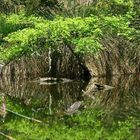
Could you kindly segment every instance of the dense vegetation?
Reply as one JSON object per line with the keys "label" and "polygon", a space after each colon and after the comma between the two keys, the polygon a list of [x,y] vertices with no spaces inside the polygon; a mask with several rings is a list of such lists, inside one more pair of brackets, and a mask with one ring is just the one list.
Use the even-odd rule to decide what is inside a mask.
{"label": "dense vegetation", "polygon": [[[44,119],[42,117],[44,116],[39,113],[35,112],[34,112],[29,108],[24,106],[24,104],[19,104],[19,102],[15,101],[13,105],[13,102],[9,97],[7,100],[7,108],[9,109],[5,122],[0,122],[3,132],[9,136],[11,136],[17,140],[30,139],[37,139],[44,140],[48,139],[55,140],[55,139],[62,140],[62,139],[71,140],[75,139],[76,140],[81,140],[85,139],[89,140],[93,139],[98,140],[103,138],[106,139],[112,140],[116,139],[117,140],[121,140],[125,139],[132,140],[134,139],[134,135],[132,134],[134,126],[134,122],[136,122],[138,118],[126,117],[125,120],[120,120],[117,116],[113,116],[113,112],[110,112],[102,108],[98,107],[91,109],[90,108],[71,116],[64,115],[60,117],[59,115],[53,114],[51,116],[46,114],[49,114],[49,110],[45,109],[44,113],[46,113]],[[28,120],[27,118],[24,118],[24,116],[27,116],[31,118],[36,118],[42,121],[40,123]],[[1,140],[5,137],[0,136]],[[23,117],[19,116],[21,113]]]}
{"label": "dense vegetation", "polygon": [[[7,12],[8,15],[1,13],[0,16],[0,60],[4,62],[9,62],[9,61],[26,54],[31,54],[36,53],[37,50],[50,47],[59,51],[61,51],[58,47],[63,46],[71,47],[75,52],[83,54],[89,53],[94,54],[103,48],[102,43],[103,38],[110,36],[115,37],[119,36],[131,41],[134,41],[140,32],[134,28],[130,27],[130,24],[133,19],[137,15],[138,11],[135,11],[135,6],[132,0],[129,0],[128,2],[113,0],[110,1],[110,3],[105,1],[93,3],[88,7],[83,5],[83,10],[77,6],[75,10],[70,10],[74,13],[70,13],[68,8],[62,8],[62,4],[56,1],[56,5],[59,5],[62,11],[57,14],[53,15],[53,20],[47,20],[45,16],[40,17],[38,12],[34,10],[34,2],[30,1],[32,0],[28,0],[23,3],[22,1],[17,1],[19,5],[25,5],[24,12],[18,11],[18,14],[12,14],[12,10]],[[37,1],[38,4],[35,6],[41,7],[43,1]],[[31,14],[27,13],[28,9],[32,9]],[[8,4],[13,6],[15,1]],[[51,1],[49,6],[53,9],[51,6],[52,2]],[[33,6],[33,8],[29,8],[28,6]],[[62,13],[67,13],[67,15],[63,15]],[[26,3],[33,3],[30,5]],[[46,5],[45,1],[43,5]],[[72,6],[70,2],[70,7]],[[85,13],[82,12],[85,11]]]}
{"label": "dense vegetation", "polygon": [[[43,51],[54,50],[61,53],[63,49],[69,49],[78,56],[89,55],[89,56],[98,54],[102,50],[108,49],[104,45],[104,39],[111,41],[111,38],[118,40],[121,38],[121,41],[125,43],[129,51],[125,53],[130,57],[130,60],[140,62],[139,42],[140,34],[140,23],[139,19],[140,15],[140,5],[138,0],[95,0],[92,2],[89,0],[82,2],[83,1],[74,0],[1,0],[0,7],[0,71],[1,69],[1,63],[8,63],[23,56],[29,56],[40,55]],[[64,112],[59,114],[59,110],[56,109],[56,115],[52,109],[52,115],[46,108],[41,112],[34,110],[35,107],[38,107],[37,104],[41,99],[34,95],[29,87],[29,93],[34,99],[32,104],[33,108],[24,104],[21,100],[13,101],[10,96],[6,96],[7,114],[6,118],[0,118],[0,119],[5,121],[0,121],[0,139],[3,139],[8,136],[12,136],[18,140],[23,139],[39,139],[43,140],[50,139],[78,139],[93,139],[97,140],[102,138],[112,140],[116,139],[120,140],[127,139],[133,140],[135,131],[137,131],[137,125],[139,128],[139,115],[132,114],[132,116],[124,112],[123,111],[129,107],[127,105],[121,110],[123,115],[123,117],[119,114],[113,112],[117,107],[114,107],[112,111],[97,105],[90,107],[88,105],[89,99],[85,100],[85,108],[80,112],[71,116],[66,115]],[[120,92],[121,99],[128,97],[128,93]],[[43,91],[38,91],[39,95],[43,97],[46,96]],[[35,118],[42,121],[40,123],[28,118]],[[138,95],[134,101],[137,106],[139,102],[137,101]],[[4,104],[0,97],[0,105]],[[25,89],[20,92],[26,94]],[[13,81],[12,84],[7,80],[11,85],[15,86]],[[116,99],[115,95],[111,99],[112,100]],[[123,104],[128,104],[123,100],[122,100]],[[125,91],[126,91],[127,87],[123,86]],[[24,86],[20,82],[20,87]],[[57,98],[56,94],[59,92],[53,94]],[[129,95],[132,97],[135,95],[131,94]],[[60,89],[60,93],[64,90]],[[137,88],[134,92],[138,92]],[[125,51],[121,49],[120,52]],[[112,96],[110,92],[109,97]],[[126,96],[122,97],[124,93]],[[97,103],[99,99],[97,96]],[[36,90],[35,86],[33,90]],[[74,100],[77,100],[76,96]],[[121,108],[121,105],[117,108]],[[130,109],[134,109],[131,106]],[[117,48],[122,49],[123,47]],[[115,93],[118,94],[117,90]],[[42,92],[44,96],[40,93]],[[137,112],[139,111],[135,108]],[[51,93],[47,92],[51,95]],[[53,105],[57,105],[57,103]]]}

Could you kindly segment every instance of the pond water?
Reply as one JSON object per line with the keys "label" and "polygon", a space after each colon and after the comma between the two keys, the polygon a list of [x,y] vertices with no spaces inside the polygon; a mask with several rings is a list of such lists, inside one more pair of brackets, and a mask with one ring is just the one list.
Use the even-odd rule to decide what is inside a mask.
{"label": "pond water", "polygon": [[[92,79],[88,82],[80,81],[72,81],[65,83],[61,83],[61,82],[49,85],[47,84],[40,84],[39,82],[31,81],[14,80],[10,81],[1,79],[0,86],[0,140],[10,139],[11,140],[64,140],[98,140],[102,139],[117,140],[139,140],[140,138],[140,75],[132,75],[128,76],[105,78],[96,78]],[[115,88],[108,90],[93,91],[85,95],[83,91],[87,91],[92,84],[94,80],[98,83],[109,85]],[[74,113],[67,114],[66,111],[76,103],[81,103]]]}

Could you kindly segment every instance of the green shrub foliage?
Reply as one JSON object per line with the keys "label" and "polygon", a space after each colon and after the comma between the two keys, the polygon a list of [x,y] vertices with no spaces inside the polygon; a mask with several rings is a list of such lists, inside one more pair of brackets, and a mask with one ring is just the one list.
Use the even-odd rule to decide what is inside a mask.
{"label": "green shrub foliage", "polygon": [[[94,16],[82,18],[81,17],[71,18],[56,17],[54,20],[47,20],[40,17],[30,16],[27,17],[23,14],[13,14],[8,16],[0,15],[0,22],[3,24],[0,24],[0,60],[7,62],[23,55],[24,54],[30,54],[37,50],[44,48],[51,48],[59,50],[59,46],[71,46],[76,53],[85,54],[87,53],[94,54],[101,49],[103,49],[101,41],[105,34],[112,34],[116,36],[124,36],[128,38],[128,39],[132,39],[132,35],[135,29],[129,27],[129,22],[130,16],[124,16],[126,17],[118,16],[99,16],[101,17]],[[45,42],[41,44],[43,45],[38,45],[42,40]]]}

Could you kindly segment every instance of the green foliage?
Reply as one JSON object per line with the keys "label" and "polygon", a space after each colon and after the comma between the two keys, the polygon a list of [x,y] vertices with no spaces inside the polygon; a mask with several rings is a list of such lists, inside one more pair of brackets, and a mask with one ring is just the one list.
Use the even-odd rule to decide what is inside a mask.
{"label": "green foliage", "polygon": [[68,0],[68,2],[63,2],[64,5],[62,7],[63,12],[60,13],[61,15],[69,17],[78,17],[76,16],[84,17],[88,17],[92,15],[96,15],[98,16],[102,15],[106,16],[110,15],[124,15],[131,12],[129,11],[133,11],[134,7],[134,3],[133,0],[101,0],[97,0],[91,1],[87,0],[81,4],[78,0]]}
{"label": "green foliage", "polygon": [[[71,140],[75,139],[76,140],[84,140],[82,139],[92,140],[92,139],[96,140],[104,138],[104,139],[115,140],[113,139],[121,140],[125,139],[132,140],[134,139],[134,135],[131,130],[136,126],[134,126],[135,118],[127,118],[123,121],[119,120],[115,120],[109,127],[104,127],[111,121],[106,121],[106,117],[103,116],[108,116],[112,117],[111,113],[108,114],[108,111],[102,109],[98,107],[97,109],[97,107],[93,109],[86,109],[79,113],[72,116],[66,116],[68,115],[60,116],[51,116],[51,118],[48,116],[44,116],[43,115],[44,119],[40,113],[34,112],[29,108],[22,104],[15,101],[14,102],[9,98],[7,98],[7,108],[12,110],[13,111],[29,117],[38,118],[43,121],[43,123],[39,123],[30,121],[14,114],[8,113],[6,118],[4,122],[1,121],[1,131],[6,133],[6,134],[10,135],[17,140],[32,139],[37,139],[44,140],[48,139],[55,140],[55,139],[62,140],[62,139]],[[1,104],[1,99],[0,102]]]}
{"label": "green foliage", "polygon": [[54,19],[52,18],[56,15],[54,14],[59,12],[57,11],[60,11],[60,9],[59,5],[58,0],[1,0],[0,3],[0,13],[9,14],[15,13],[17,14],[24,11],[27,14],[25,15],[30,15],[35,14],[33,15],[38,15],[49,18],[50,19]]}
{"label": "green foliage", "polygon": [[135,12],[136,12],[138,16],[139,10],[139,1],[137,0],[93,0],[95,1],[87,0],[82,2],[82,0],[81,1],[81,2],[78,0],[66,0],[68,1],[62,0],[1,0],[0,7],[0,12],[5,13],[17,13],[21,11],[25,11],[27,15],[29,15],[34,14],[43,16],[51,19],[56,15],[60,15],[66,17],[88,17],[92,15],[98,15],[96,16],[105,15],[105,16],[112,15],[124,15],[128,13],[135,14]]}
{"label": "green foliage", "polygon": [[99,51],[102,47],[101,42],[100,44],[98,40],[97,42],[97,40],[93,38],[85,37],[86,38],[81,38],[76,40],[75,39],[73,43],[76,47],[77,46],[75,50],[75,52],[79,52],[84,54],[86,52],[90,54],[94,54]]}
{"label": "green foliage", "polygon": [[[78,112],[70,116],[65,114],[64,112],[66,109],[74,100],[77,101],[77,92],[75,90],[76,86],[70,88],[63,84],[65,91],[57,91],[60,89],[55,89],[43,87],[35,83],[31,83],[17,82],[13,84],[6,85],[7,88],[3,88],[2,92],[0,96],[0,106],[1,108],[2,100],[1,95],[5,96],[6,105],[7,109],[22,115],[42,121],[42,123],[35,122],[20,116],[14,113],[7,112],[6,118],[0,118],[0,128],[2,132],[13,137],[17,140],[31,139],[35,140],[39,139],[40,140],[52,139],[53,140],[59,139],[74,140],[72,139],[81,140],[85,139],[90,140],[97,140],[101,139],[114,140],[134,140],[140,137],[138,132],[140,123],[139,112],[139,103],[135,101],[140,99],[140,95],[139,94],[140,90],[139,83],[139,78],[136,74],[135,76],[129,76],[121,79],[117,79],[118,82],[114,81],[116,85],[119,85],[119,89],[117,88],[111,91],[104,91],[98,92],[94,94],[95,100],[85,97],[83,99],[82,105],[84,105],[84,108],[80,108]],[[72,94],[68,94],[68,92],[71,88]],[[78,92],[78,96],[83,95]],[[10,90],[12,97],[9,96]],[[114,96],[116,92],[118,96]],[[56,97],[56,93],[59,95]],[[49,98],[51,93],[51,99]],[[75,81],[73,84],[75,85]],[[69,83],[70,85],[73,83]],[[70,102],[66,102],[69,100]],[[50,102],[52,103],[50,106]]]}
{"label": "green foliage", "polygon": [[[57,17],[52,21],[46,20],[40,17],[30,16],[26,16],[23,14],[16,15],[14,14],[9,16],[5,16],[1,15],[1,22],[6,24],[1,24],[1,44],[0,59],[6,62],[12,60],[21,56],[24,54],[30,54],[36,50],[48,47],[52,47],[54,49],[59,49],[60,46],[67,46],[73,47],[76,53],[87,54],[94,54],[98,52],[102,47],[101,41],[105,34],[111,34],[115,36],[119,35],[124,36],[129,39],[133,39],[132,33],[134,33],[135,29],[129,27],[129,19],[132,17],[124,16],[126,17],[118,16],[105,16],[107,17],[101,16],[99,17],[95,16],[83,18],[79,17],[73,18],[67,18]],[[42,45],[39,47],[39,41]],[[45,42],[41,43],[42,39]]]}
{"label": "green foliage", "polygon": [[2,14],[0,14],[0,33],[1,39],[11,33],[15,32],[19,30],[21,30],[28,27],[32,27],[32,24],[28,22],[26,17],[24,16],[26,15],[20,14],[21,15],[12,14],[11,16],[7,16]]}

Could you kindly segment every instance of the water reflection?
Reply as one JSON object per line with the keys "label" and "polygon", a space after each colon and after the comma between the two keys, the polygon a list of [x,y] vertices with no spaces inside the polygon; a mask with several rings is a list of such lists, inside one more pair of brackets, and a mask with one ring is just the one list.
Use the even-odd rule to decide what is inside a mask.
{"label": "water reflection", "polygon": [[20,99],[19,103],[20,102],[25,105],[31,108],[32,108],[33,111],[37,112],[41,111],[42,112],[46,110],[48,110],[48,114],[63,112],[72,104],[77,101],[82,100],[81,91],[87,85],[82,81],[74,81],[66,83],[61,83],[50,85],[44,84],[46,85],[41,85],[37,82],[29,81],[16,82],[11,82],[7,81],[5,82],[1,81],[1,86],[2,92],[4,92],[7,96],[8,94],[11,98],[15,98]]}
{"label": "water reflection", "polygon": [[[45,130],[39,131],[43,134],[41,136],[46,135],[46,125],[44,129],[43,126],[37,126],[29,121],[34,120],[44,122],[49,125],[48,134],[51,128],[50,135],[53,131],[53,135],[55,129],[63,131],[63,134],[65,134],[65,130],[69,131],[72,126],[74,129],[72,132],[76,129],[77,131],[83,127],[86,128],[82,131],[78,133],[80,134],[86,132],[92,135],[91,130],[94,131],[94,127],[99,130],[97,131],[102,133],[102,127],[109,129],[109,133],[111,128],[117,132],[118,123],[115,125],[113,125],[121,120],[126,120],[134,116],[137,121],[133,122],[136,126],[133,131],[139,140],[139,125],[138,121],[140,121],[139,117],[140,111],[140,75],[131,75],[126,77],[122,77],[100,78],[94,78],[90,80],[88,84],[81,81],[74,81],[67,83],[60,83],[52,85],[40,85],[38,82],[14,80],[15,81],[5,80],[1,79],[0,86],[0,91],[5,94],[0,94],[1,112],[5,112],[5,122],[9,125],[10,129],[3,123],[1,121],[1,126],[3,125],[3,130],[5,130],[7,135],[7,128],[8,130],[8,135],[11,131],[12,128],[12,135],[21,137],[25,136],[27,127],[31,133],[35,133],[30,128],[36,127],[36,131],[43,129]],[[109,90],[92,91],[87,94],[90,96],[83,96],[82,90],[87,91],[92,86],[93,82],[109,85],[114,87],[113,89]],[[82,115],[78,115],[74,118],[63,113],[70,109],[70,116],[72,111],[77,112],[81,104],[85,107],[81,109]],[[104,110],[108,111],[102,115],[102,111],[98,110],[96,111],[95,107],[100,107]],[[126,127],[121,131],[129,130],[127,125],[131,124],[123,123],[121,124]],[[38,132],[37,131],[35,135],[27,135],[32,139],[33,136],[40,137],[40,134],[38,136]],[[20,133],[19,126],[21,130],[23,126],[26,126]],[[24,121],[20,118],[26,119],[28,118],[28,122]],[[6,110],[9,110],[7,114],[6,116]],[[54,129],[51,129],[53,124]],[[100,118],[100,121],[96,120]],[[96,122],[98,123],[96,128]],[[43,140],[45,140],[46,136]],[[27,139],[27,137],[24,138]]]}
{"label": "water reflection", "polygon": [[[1,81],[0,83],[1,87],[1,91],[12,97],[20,99],[20,103],[21,102],[27,106],[31,107],[33,111],[42,111],[46,109],[48,110],[49,114],[52,114],[52,112],[61,112],[63,111],[75,102],[78,101],[84,100],[85,106],[93,106],[99,105],[105,108],[107,108],[114,111],[118,114],[135,114],[135,112],[140,110],[140,76],[136,75],[129,75],[131,76],[123,77],[118,77],[104,78],[94,78],[89,81],[88,85],[82,81],[75,81],[67,83],[60,83],[52,85],[41,85],[37,82],[28,81],[20,81],[20,82],[15,80],[15,82],[5,81]],[[102,84],[106,84],[114,87],[114,88],[108,91],[100,90],[102,91],[95,92],[93,91],[88,94],[90,96],[82,96],[82,90],[83,90],[87,91],[92,85],[95,81],[98,83]]]}
{"label": "water reflection", "polygon": [[[131,76],[123,77],[125,76],[119,77],[113,77],[109,80],[105,78],[92,79],[86,88],[88,90],[94,81],[99,82],[97,83],[102,83],[110,85],[114,87],[112,90],[106,91],[93,92],[88,95],[90,96],[85,97],[87,102],[87,100],[91,100],[91,101],[89,105],[91,106],[95,106],[99,105],[113,112],[114,116],[122,118],[124,118],[131,115],[133,116],[137,116],[138,118],[140,111],[140,76],[138,75],[129,75]],[[94,96],[94,101],[93,99]]]}
{"label": "water reflection", "polygon": [[[125,76],[119,77],[105,78],[95,78],[91,79],[88,85],[82,81],[74,81],[66,83],[60,83],[52,85],[41,85],[37,82],[28,81],[17,81],[15,80],[14,82],[8,81],[2,81],[1,79],[0,85],[1,91],[12,97],[20,99],[20,103],[21,102],[27,106],[30,106],[31,109],[35,111],[41,111],[48,110],[49,115],[50,114],[58,112],[62,112],[75,102],[78,101],[84,100],[84,103],[86,107],[98,105],[100,105],[114,111],[117,117],[131,114],[136,116],[140,109],[140,76],[138,75],[132,76],[134,75],[129,75],[131,76],[123,77]],[[100,90],[102,91],[95,92],[93,91],[88,94],[90,96],[82,96],[82,90],[88,90],[96,80],[96,82],[102,84],[106,84],[114,87],[114,88],[108,91]]]}

